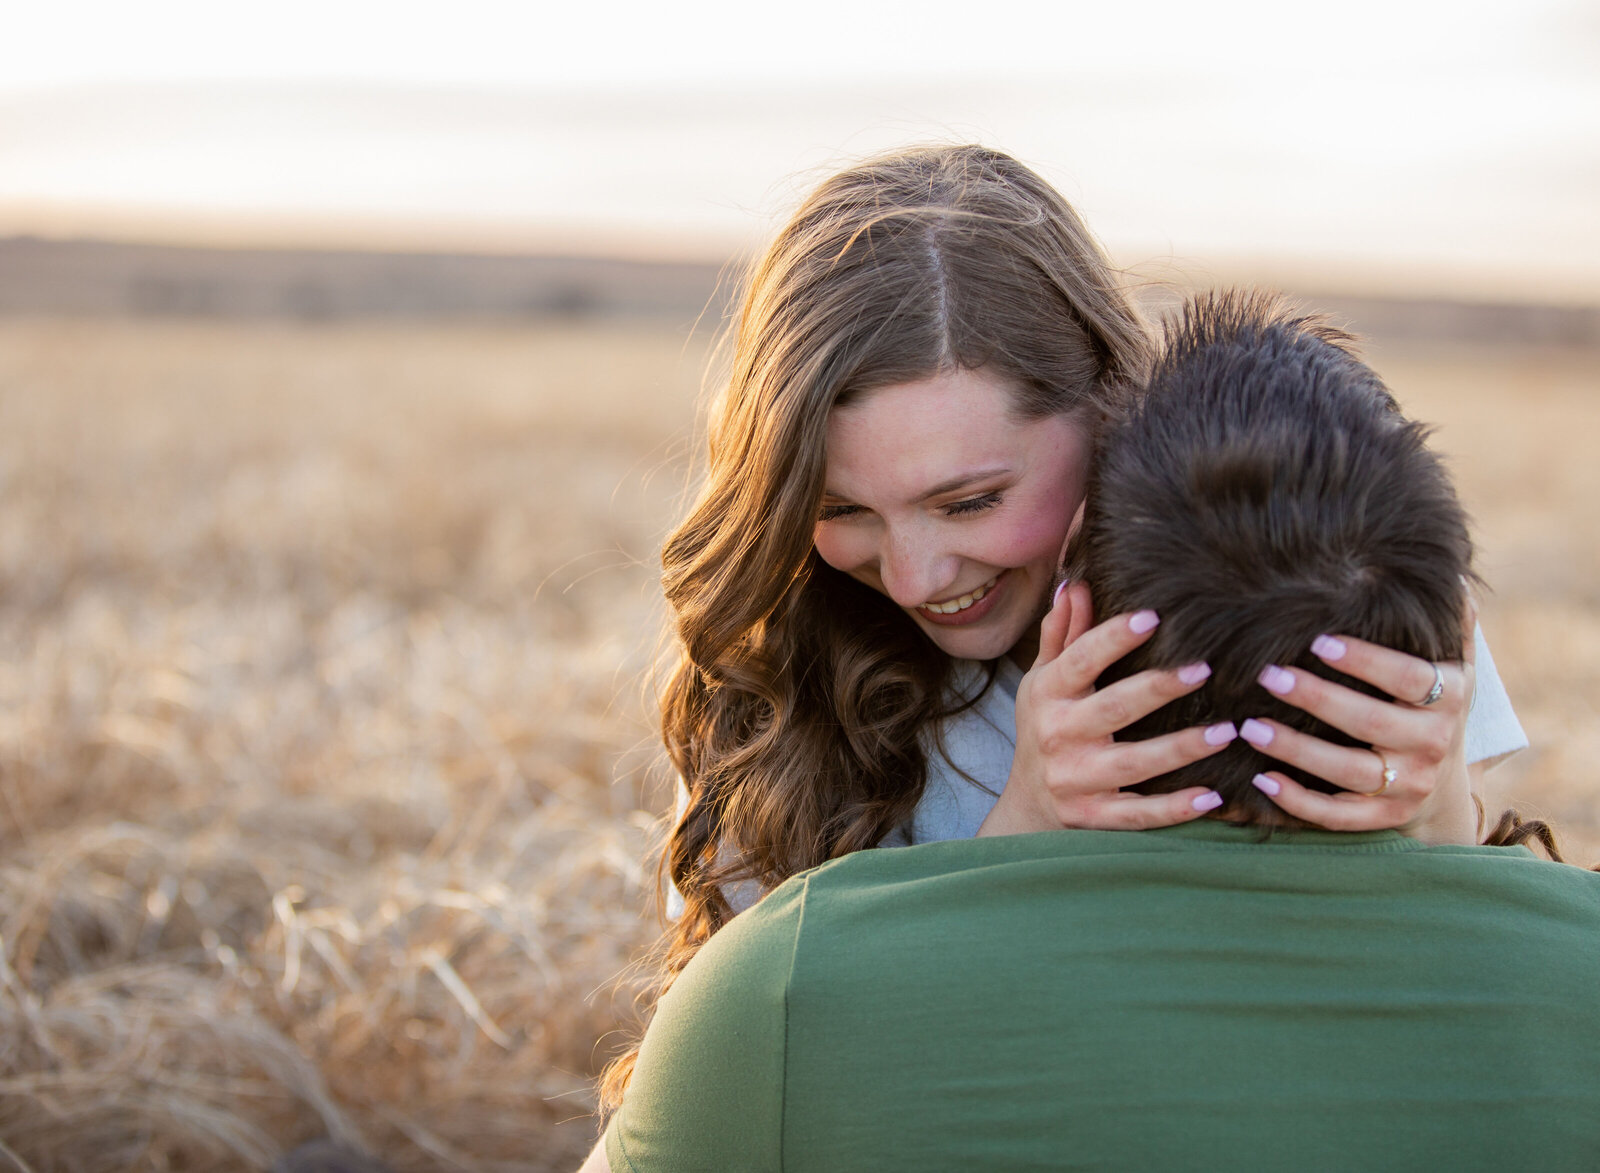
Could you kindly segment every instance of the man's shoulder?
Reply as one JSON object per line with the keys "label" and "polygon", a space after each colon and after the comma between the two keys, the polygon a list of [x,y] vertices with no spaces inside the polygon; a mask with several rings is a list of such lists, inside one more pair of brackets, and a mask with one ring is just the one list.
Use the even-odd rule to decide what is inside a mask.
{"label": "man's shoulder", "polygon": [[842,919],[865,928],[876,918],[950,920],[982,910],[998,912],[1021,899],[1026,904],[1041,895],[1036,883],[1022,882],[1020,877],[1051,878],[1046,886],[1058,893],[1088,884],[1095,886],[1118,871],[1114,859],[1172,852],[1176,846],[1139,833],[1071,830],[1038,834],[946,840],[859,851],[834,859],[787,880],[756,906],[766,914],[748,926],[750,932],[765,937],[786,929],[815,942],[819,932],[834,932]]}
{"label": "man's shoulder", "polygon": [[961,839],[851,853],[792,878],[764,899],[760,932],[799,931],[802,916],[814,926],[838,913],[863,913],[888,901],[900,916],[922,896],[930,915],[943,915],[956,895],[967,891],[997,905],[1051,894],[1054,899],[1101,898],[1131,883],[1146,889],[1151,882],[1187,886],[1186,877],[1205,875],[1222,888],[1236,881],[1255,891],[1283,886],[1335,894],[1396,882],[1464,901],[1527,898],[1548,903],[1564,903],[1600,922],[1600,873],[1541,859],[1527,849],[1473,846],[1431,847],[1394,831],[1363,833],[1277,832],[1211,823],[1129,832],[1076,830],[978,839]]}
{"label": "man's shoulder", "polygon": [[725,925],[700,949],[693,961],[698,967],[724,970],[731,966],[781,966],[792,949],[801,924],[812,873],[807,872],[792,878],[764,896]]}

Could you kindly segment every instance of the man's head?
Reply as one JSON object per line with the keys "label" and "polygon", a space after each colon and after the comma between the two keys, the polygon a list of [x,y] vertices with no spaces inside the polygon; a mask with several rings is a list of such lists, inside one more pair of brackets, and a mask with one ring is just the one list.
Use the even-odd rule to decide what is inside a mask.
{"label": "man's head", "polygon": [[[1267,664],[1294,665],[1370,693],[1376,690],[1333,671],[1309,653],[1310,643],[1323,632],[1355,636],[1434,661],[1460,658],[1464,579],[1471,574],[1471,546],[1465,516],[1439,458],[1426,447],[1427,429],[1404,418],[1379,378],[1353,355],[1349,336],[1261,294],[1233,292],[1201,296],[1170,329],[1145,395],[1126,421],[1107,433],[1090,486],[1085,519],[1070,556],[1071,570],[1088,581],[1099,615],[1153,608],[1163,619],[1154,637],[1103,675],[1101,686],[1144,669],[1208,660],[1214,673],[1205,686],[1129,727],[1121,736],[1136,740],[1194,725],[1264,716],[1344,745],[1352,739],[1268,694],[1255,680]],[[1240,740],[1222,753],[1138,787],[1152,793],[1203,783],[1222,793],[1228,818],[1255,820],[1282,816],[1249,782],[1260,770],[1283,769],[1308,786],[1329,791],[1327,783],[1268,758]]]}

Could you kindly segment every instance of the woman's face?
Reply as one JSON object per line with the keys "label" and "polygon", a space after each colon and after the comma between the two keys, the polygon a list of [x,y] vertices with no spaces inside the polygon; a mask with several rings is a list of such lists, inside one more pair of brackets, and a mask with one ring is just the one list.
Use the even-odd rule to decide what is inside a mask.
{"label": "woman's face", "polygon": [[833,410],[828,424],[825,493],[813,541],[826,563],[881,592],[903,608],[937,646],[953,657],[990,660],[1016,650],[1022,659],[1031,652],[1066,539],[1083,500],[1090,450],[1086,431],[1067,415],[1025,421],[1014,414],[1012,385],[988,371],[955,370],[917,381],[874,390]]}

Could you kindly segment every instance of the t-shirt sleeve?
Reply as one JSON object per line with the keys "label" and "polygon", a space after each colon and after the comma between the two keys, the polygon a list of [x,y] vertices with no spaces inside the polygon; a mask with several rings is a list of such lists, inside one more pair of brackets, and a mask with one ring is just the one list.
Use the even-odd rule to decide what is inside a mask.
{"label": "t-shirt sleeve", "polygon": [[1476,688],[1465,731],[1465,752],[1468,763],[1484,762],[1491,765],[1516,751],[1528,747],[1529,741],[1512,706],[1504,684],[1497,672],[1492,655],[1481,630],[1479,626],[1474,631],[1475,645]]}
{"label": "t-shirt sleeve", "polygon": [[604,1137],[611,1173],[677,1173],[691,1171],[778,1171],[781,1159],[787,989],[804,902],[805,880],[788,883],[725,927],[702,948],[661,1001],[646,1034],[627,1092]]}

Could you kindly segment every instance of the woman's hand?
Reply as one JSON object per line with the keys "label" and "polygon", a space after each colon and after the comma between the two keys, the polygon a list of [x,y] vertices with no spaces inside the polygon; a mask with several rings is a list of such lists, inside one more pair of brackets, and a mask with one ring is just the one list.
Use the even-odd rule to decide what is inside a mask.
{"label": "woman's hand", "polygon": [[976,834],[983,836],[1072,828],[1119,830],[1146,829],[1189,821],[1222,804],[1220,796],[1202,786],[1149,797],[1121,789],[1217,753],[1238,735],[1232,723],[1184,730],[1137,742],[1115,742],[1112,734],[1174,699],[1200,688],[1210,672],[1205,664],[1141,672],[1096,692],[1095,681],[1106,668],[1147,639],[1160,621],[1152,611],[1120,616],[1093,627],[1092,603],[1086,585],[1073,582],[1062,591],[1042,624],[1039,656],[1019,687],[1017,699],[1017,745],[1010,776],[996,804]]}
{"label": "woman's hand", "polygon": [[[1250,718],[1241,724],[1240,735],[1264,753],[1344,788],[1330,795],[1306,789],[1283,773],[1273,770],[1255,778],[1256,785],[1284,810],[1302,820],[1341,832],[1399,828],[1430,843],[1476,843],[1476,814],[1471,801],[1471,779],[1464,752],[1464,735],[1475,684],[1474,641],[1475,610],[1469,597],[1464,607],[1462,661],[1437,665],[1390,649],[1345,636],[1321,636],[1311,645],[1314,655],[1339,671],[1373,685],[1397,700],[1382,701],[1299,669],[1270,667],[1260,677],[1261,685],[1285,702],[1317,717],[1374,749],[1338,746],[1267,719]],[[1433,704],[1425,703],[1438,682],[1443,687]]]}

